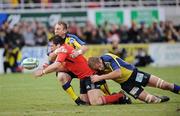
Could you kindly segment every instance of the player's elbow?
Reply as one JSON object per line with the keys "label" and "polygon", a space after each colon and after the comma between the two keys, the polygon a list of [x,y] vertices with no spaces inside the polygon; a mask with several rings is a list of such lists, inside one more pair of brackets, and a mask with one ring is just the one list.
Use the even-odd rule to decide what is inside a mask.
{"label": "player's elbow", "polygon": [[118,70],[115,70],[115,76],[117,77],[121,77],[122,73],[120,69],[116,69]]}
{"label": "player's elbow", "polygon": [[54,53],[50,53],[48,57],[50,62],[54,62],[56,58],[56,55]]}
{"label": "player's elbow", "polygon": [[54,62],[55,60],[55,58],[49,57],[48,58],[50,62]]}

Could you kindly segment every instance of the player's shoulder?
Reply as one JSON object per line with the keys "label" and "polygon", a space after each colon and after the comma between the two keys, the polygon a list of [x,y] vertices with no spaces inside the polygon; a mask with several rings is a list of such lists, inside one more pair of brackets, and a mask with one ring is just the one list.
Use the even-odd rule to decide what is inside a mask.
{"label": "player's shoulder", "polygon": [[59,53],[67,53],[69,51],[69,47],[65,44],[64,44],[60,46],[57,50]]}
{"label": "player's shoulder", "polygon": [[74,43],[74,41],[78,41],[79,39],[76,35],[68,33],[67,32],[66,37],[69,43]]}
{"label": "player's shoulder", "polygon": [[66,36],[70,38],[69,39],[70,43],[74,43],[72,42],[76,41],[82,45],[85,45],[85,42],[83,41],[77,36],[73,34],[67,33]]}
{"label": "player's shoulder", "polygon": [[116,55],[111,53],[105,53],[102,57],[106,58],[107,59],[118,59],[120,58]]}
{"label": "player's shoulder", "polygon": [[113,58],[112,57],[110,54],[106,53],[105,54],[101,56],[101,59],[105,60],[109,60]]}
{"label": "player's shoulder", "polygon": [[67,33],[67,37],[69,37],[73,39],[79,39],[79,37],[73,34]]}
{"label": "player's shoulder", "polygon": [[68,51],[73,50],[71,49],[75,49],[73,47],[68,44],[64,44],[61,46],[64,50],[65,49]]}

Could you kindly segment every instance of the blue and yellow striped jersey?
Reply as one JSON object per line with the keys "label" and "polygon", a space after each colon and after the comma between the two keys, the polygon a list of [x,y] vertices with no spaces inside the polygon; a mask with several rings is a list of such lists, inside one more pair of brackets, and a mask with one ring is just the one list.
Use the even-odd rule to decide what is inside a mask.
{"label": "blue and yellow striped jersey", "polygon": [[113,80],[119,83],[122,83],[128,80],[132,73],[135,68],[136,67],[132,65],[122,60],[122,59],[115,55],[110,53],[106,53],[105,55],[101,56],[102,61],[104,62],[105,68],[105,69],[107,72],[112,71],[119,69],[121,70],[121,75],[122,73],[121,77],[115,79]]}
{"label": "blue and yellow striped jersey", "polygon": [[[67,33],[65,39],[65,43],[71,46],[76,49],[78,49],[83,45],[85,45],[85,41],[84,43],[80,38],[75,35]],[[49,53],[53,52],[50,50],[50,46],[48,43],[47,51],[47,55],[49,55]]]}
{"label": "blue and yellow striped jersey", "polygon": [[69,34],[66,34],[65,43],[68,44],[76,49],[78,49],[83,45],[85,45],[85,41],[84,43],[80,38],[75,35],[71,34],[67,33]]}

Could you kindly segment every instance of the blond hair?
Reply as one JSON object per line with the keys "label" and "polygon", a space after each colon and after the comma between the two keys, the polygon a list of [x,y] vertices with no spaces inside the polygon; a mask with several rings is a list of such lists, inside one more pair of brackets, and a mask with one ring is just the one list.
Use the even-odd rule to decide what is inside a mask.
{"label": "blond hair", "polygon": [[98,57],[90,57],[88,60],[88,64],[91,69],[93,69],[95,65],[96,64],[100,62],[100,58]]}

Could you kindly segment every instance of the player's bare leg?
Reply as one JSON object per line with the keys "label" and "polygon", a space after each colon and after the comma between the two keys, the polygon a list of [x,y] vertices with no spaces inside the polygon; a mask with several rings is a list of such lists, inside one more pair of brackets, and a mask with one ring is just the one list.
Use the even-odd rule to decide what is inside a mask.
{"label": "player's bare leg", "polygon": [[172,83],[167,82],[161,79],[160,78],[153,75],[152,74],[149,80],[148,85],[148,86],[155,87],[165,90],[169,90],[175,93],[179,93],[180,89],[180,86],[177,85]]}
{"label": "player's bare leg", "polygon": [[103,92],[105,95],[110,95],[111,93],[108,86],[106,81],[104,80],[100,82],[102,83],[100,87],[100,88]]}
{"label": "player's bare leg", "polygon": [[58,75],[57,80],[61,83],[62,87],[68,94],[75,102],[77,105],[85,104],[86,103],[82,101],[75,93],[73,89],[73,88],[70,83],[71,83],[71,79],[70,75],[64,72],[58,72]]}
{"label": "player's bare leg", "polygon": [[68,82],[72,80],[71,79],[70,75],[64,72],[58,72],[57,80],[62,84],[60,85],[63,85]]}
{"label": "player's bare leg", "polygon": [[103,102],[100,98],[102,95],[103,97],[103,92],[99,89],[93,89],[91,90],[90,90],[87,92],[89,100],[91,105],[102,105],[103,103]]}
{"label": "player's bare leg", "polygon": [[162,96],[160,97],[152,95],[145,91],[142,91],[140,95],[139,94],[138,99],[144,102],[149,103],[156,103],[165,102],[169,100],[170,99],[166,96]]}
{"label": "player's bare leg", "polygon": [[89,100],[88,95],[86,94],[80,94],[80,99],[88,104],[90,103]]}

